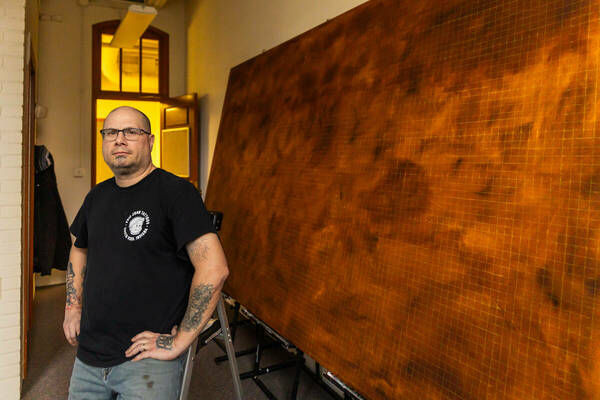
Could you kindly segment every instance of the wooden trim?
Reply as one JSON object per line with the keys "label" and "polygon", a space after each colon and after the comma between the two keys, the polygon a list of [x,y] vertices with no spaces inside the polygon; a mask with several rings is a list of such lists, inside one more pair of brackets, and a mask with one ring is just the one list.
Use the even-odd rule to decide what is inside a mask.
{"label": "wooden trim", "polygon": [[34,229],[33,225],[34,219],[34,164],[35,122],[35,68],[31,59],[24,69],[23,111],[22,154],[22,191],[21,214],[21,244],[22,278],[21,290],[22,304],[21,310],[22,314],[21,326],[22,332],[22,379],[28,375],[28,341],[33,311],[33,237]]}
{"label": "wooden trim", "polygon": [[170,61],[169,56],[169,35],[166,33],[163,34],[166,35],[159,39],[159,94],[164,98],[169,98],[169,65]]}
{"label": "wooden trim", "polygon": [[[145,96],[151,95],[164,98],[168,98],[169,94],[169,34],[151,25],[140,38],[159,40],[159,94],[143,93],[136,94]],[[111,20],[92,25],[92,92],[97,98],[101,93],[105,94],[110,92],[101,90],[101,67],[100,63],[101,43],[101,37],[102,33],[114,34],[121,21],[119,20]],[[141,57],[140,59],[140,80],[141,78]],[[121,52],[120,63],[122,63],[122,50]],[[120,89],[122,84],[120,78]],[[123,71],[121,66],[120,73]],[[140,42],[140,50],[141,48],[141,40]],[[140,84],[140,92],[141,90],[141,82]],[[133,94],[137,93],[127,92]]]}
{"label": "wooden trim", "polygon": [[97,99],[108,99],[119,100],[154,101],[160,101],[168,99],[163,97],[158,94],[142,94],[130,92],[104,91],[96,96]]}
{"label": "wooden trim", "polygon": [[[199,183],[199,129],[198,106],[197,94],[193,93],[168,99],[164,101],[161,107],[161,133],[163,129],[174,129],[184,127],[188,127],[190,136],[189,147],[189,176],[188,180],[191,182],[200,190]],[[165,110],[172,106],[188,108],[188,124],[169,125],[169,127],[165,128]],[[161,154],[164,147],[163,143],[161,143]],[[162,132],[161,137],[162,140]],[[162,153],[161,158],[162,161]]]}
{"label": "wooden trim", "polygon": [[92,33],[92,91],[93,99],[95,93],[100,90],[101,84],[101,67],[100,62],[101,40],[101,35],[103,31],[101,28],[102,23],[93,26]]}
{"label": "wooden trim", "polygon": [[[141,94],[142,90],[142,72],[143,74],[142,67],[143,62],[142,57],[142,38],[140,38],[139,41],[139,56],[138,54],[139,60],[139,66],[138,77],[139,91]],[[160,47],[160,42],[159,45]]]}
{"label": "wooden trim", "polygon": [[91,125],[92,129],[91,152],[91,165],[90,172],[91,170],[90,182],[90,187],[94,187],[96,183],[96,144],[97,120],[96,116],[97,110],[97,100],[92,93],[92,106],[91,119],[92,117]]}
{"label": "wooden trim", "polygon": [[199,167],[200,169],[199,158],[200,149],[199,144],[199,137],[200,131],[198,113],[198,105],[197,94],[193,92],[193,98],[191,106],[191,111],[188,107],[188,116],[190,129],[193,131],[190,134],[191,138],[190,143],[190,181],[195,185],[198,190],[201,190],[199,183]]}
{"label": "wooden trim", "polygon": [[[121,47],[119,50],[119,91],[123,92],[123,50]],[[101,87],[100,86],[100,91],[102,91]]]}
{"label": "wooden trim", "polygon": [[94,187],[96,174],[96,156],[95,147],[96,140],[95,136],[96,128],[96,103],[97,93],[100,89],[101,83],[101,69],[100,60],[101,36],[104,26],[108,23],[104,22],[93,25],[92,30],[92,82],[91,103],[92,107],[91,114],[91,150],[90,183],[90,187]]}

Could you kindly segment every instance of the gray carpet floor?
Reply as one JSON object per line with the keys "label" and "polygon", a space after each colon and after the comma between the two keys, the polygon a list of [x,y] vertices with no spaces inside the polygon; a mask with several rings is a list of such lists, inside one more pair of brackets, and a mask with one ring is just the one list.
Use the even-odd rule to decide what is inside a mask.
{"label": "gray carpet floor", "polygon": [[[29,340],[29,371],[23,385],[22,396],[24,400],[66,399],[76,350],[66,342],[62,329],[62,323],[64,315],[64,285],[37,288],[34,306],[32,324]],[[216,343],[212,342],[199,350],[194,364],[189,399],[210,400],[234,399],[232,380],[227,362],[216,365],[214,358],[224,354]],[[264,375],[261,379],[279,400],[288,399],[294,377],[293,367]],[[303,373],[300,378],[297,400],[333,400],[323,389]],[[235,345],[237,351],[255,346],[254,327],[242,327],[238,329]],[[250,378],[241,382],[245,400],[262,400],[268,398]],[[265,349],[261,366],[265,366],[291,357],[287,352],[279,348]],[[237,358],[240,372],[251,370],[253,363],[253,355]]]}

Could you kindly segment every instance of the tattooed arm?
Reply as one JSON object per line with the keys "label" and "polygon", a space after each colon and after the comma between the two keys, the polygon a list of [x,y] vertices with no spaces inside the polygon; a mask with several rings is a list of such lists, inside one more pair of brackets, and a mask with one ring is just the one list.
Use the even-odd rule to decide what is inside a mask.
{"label": "tattooed arm", "polygon": [[71,248],[67,270],[66,279],[66,295],[65,318],[63,324],[64,333],[67,340],[73,346],[77,346],[77,337],[80,331],[80,325],[82,301],[83,289],[83,278],[85,271],[87,256],[87,249],[78,248],[73,245]]}
{"label": "tattooed arm", "polygon": [[224,253],[217,235],[213,233],[208,233],[188,243],[186,249],[195,270],[192,280],[187,309],[179,328],[172,331],[170,335],[143,332],[131,339],[133,343],[125,353],[127,357],[140,353],[132,361],[137,361],[148,357],[166,360],[175,358],[188,348],[198,335],[212,314],[217,304],[222,286],[229,273]]}

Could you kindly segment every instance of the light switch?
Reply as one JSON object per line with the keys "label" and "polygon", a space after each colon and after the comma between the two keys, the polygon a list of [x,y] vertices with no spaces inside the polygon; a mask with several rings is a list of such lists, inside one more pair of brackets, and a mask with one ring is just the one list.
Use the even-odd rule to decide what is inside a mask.
{"label": "light switch", "polygon": [[80,168],[75,168],[74,173],[74,177],[83,177],[85,173],[85,169],[82,167],[78,167]]}

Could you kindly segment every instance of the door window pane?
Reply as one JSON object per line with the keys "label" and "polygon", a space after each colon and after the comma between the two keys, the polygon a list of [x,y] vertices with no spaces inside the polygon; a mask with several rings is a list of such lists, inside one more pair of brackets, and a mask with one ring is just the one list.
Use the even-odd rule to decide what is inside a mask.
{"label": "door window pane", "polygon": [[184,128],[166,129],[162,130],[161,135],[161,141],[162,155],[161,160],[162,168],[180,177],[188,178],[190,175],[189,161],[190,163],[189,154],[190,147],[189,138],[189,127],[182,127]]}
{"label": "door window pane", "polygon": [[120,53],[119,48],[110,46],[110,42],[112,41],[113,35],[109,34],[101,34],[101,90],[114,91],[119,91],[120,89],[119,81],[120,73],[119,69],[120,63]]}
{"label": "door window pane", "polygon": [[139,42],[131,48],[122,48],[122,55],[123,59],[122,66],[122,92],[140,92],[140,55]]}
{"label": "door window pane", "polygon": [[159,41],[152,39],[142,39],[142,92],[147,93],[159,93]]}

